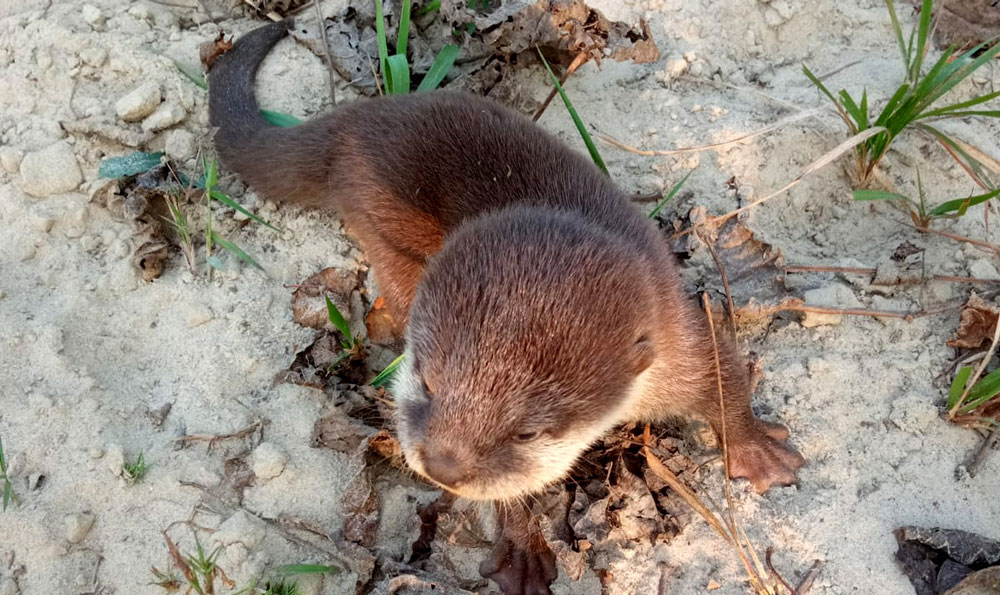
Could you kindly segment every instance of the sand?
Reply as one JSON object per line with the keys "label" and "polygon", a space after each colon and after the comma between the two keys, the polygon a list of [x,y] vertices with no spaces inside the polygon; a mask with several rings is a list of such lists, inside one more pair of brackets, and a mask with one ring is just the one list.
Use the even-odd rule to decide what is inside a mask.
{"label": "sand", "polygon": [[[225,254],[213,278],[188,272],[179,253],[172,253],[162,278],[147,284],[133,270],[134,226],[89,197],[102,157],[168,146],[191,171],[197,169],[189,142],[208,149],[206,94],[176,72],[169,57],[196,64],[198,45],[220,31],[243,33],[260,23],[226,4],[206,1],[213,15],[151,2],[0,0],[0,430],[18,503],[0,515],[0,590],[2,594],[162,593],[148,569],[169,567],[163,529],[189,551],[195,526],[209,547],[221,546],[219,563],[239,586],[283,563],[345,563],[351,551],[337,546],[342,523],[341,497],[358,470],[357,458],[310,445],[314,422],[330,408],[330,397],[307,387],[272,382],[316,333],[293,322],[288,288],[327,266],[362,271],[365,259],[331,215],[273,206],[225,175],[222,186],[283,231],[241,225],[222,209],[217,215],[226,231],[267,269],[264,274]],[[894,558],[893,528],[906,524],[958,528],[1000,539],[1000,457],[993,456],[973,479],[961,470],[981,438],[938,417],[945,389],[937,377],[957,355],[944,344],[957,327],[957,312],[910,321],[845,317],[835,324],[806,328],[797,315],[782,315],[747,347],[761,356],[764,377],[753,404],[763,417],[790,425],[794,443],[809,460],[798,487],[778,488],[761,497],[737,482],[737,509],[753,541],[775,547],[775,565],[793,582],[818,558],[823,566],[812,593],[913,593]],[[646,18],[664,55],[655,65],[607,62],[583,67],[566,85],[581,115],[597,130],[641,147],[670,149],[727,140],[824,103],[799,72],[803,61],[819,74],[858,62],[828,79],[829,85],[885,99],[903,75],[882,2],[593,0],[609,17],[630,22]],[[1000,278],[990,253],[940,237],[919,235],[887,205],[851,203],[845,172],[833,165],[747,215],[745,223],[793,264],[875,267],[906,240],[921,249],[927,273]],[[812,160],[844,139],[837,117],[825,114],[724,149],[669,157],[644,157],[600,146],[612,175],[626,190],[657,191],[695,170],[670,214],[702,205],[719,214],[779,188]],[[646,593],[749,592],[738,562],[700,520],[694,517],[668,545],[625,541],[608,561],[607,593]],[[286,40],[261,70],[259,96],[264,106],[306,118],[330,107],[325,64],[304,48]],[[942,282],[885,292],[852,275],[789,275],[790,286],[841,297],[867,308],[905,310],[963,297],[968,288]],[[933,200],[969,195],[975,187],[930,139],[915,134],[901,138],[884,170],[897,186],[912,192],[917,168]],[[405,560],[420,528],[413,511],[437,492],[412,482],[379,483],[382,524],[373,551],[382,560]],[[160,89],[163,112],[146,126],[121,120],[117,102],[151,81]],[[300,580],[300,593],[355,593],[357,568]],[[995,156],[1000,154],[997,126],[968,120],[947,127]],[[540,122],[582,151],[567,113],[554,103]],[[486,550],[471,547],[454,573],[480,593],[496,589],[479,581],[475,566]],[[941,228],[985,239],[983,206]],[[579,583],[559,578],[557,593],[599,593],[601,585],[589,569]],[[122,463],[144,453],[149,475],[132,486],[121,477]],[[259,422],[252,436],[217,442],[177,442],[178,436],[228,434]],[[956,90],[960,98],[992,87],[993,68]],[[548,91],[543,77],[526,75],[524,85],[539,99]],[[291,519],[333,539],[307,539],[289,529]],[[135,96],[124,112],[133,119],[147,107]],[[701,490],[719,494],[718,466]],[[232,489],[234,475],[247,479],[242,490]],[[323,2],[331,15],[341,4]],[[739,193],[726,186],[735,175]]]}

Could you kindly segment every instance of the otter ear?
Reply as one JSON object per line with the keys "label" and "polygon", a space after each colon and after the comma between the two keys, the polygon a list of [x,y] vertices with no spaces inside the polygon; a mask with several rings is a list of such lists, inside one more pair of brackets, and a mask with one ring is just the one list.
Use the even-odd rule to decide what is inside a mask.
{"label": "otter ear", "polygon": [[651,339],[648,334],[643,334],[637,339],[632,348],[632,371],[636,375],[641,373],[651,366],[655,358],[655,350]]}

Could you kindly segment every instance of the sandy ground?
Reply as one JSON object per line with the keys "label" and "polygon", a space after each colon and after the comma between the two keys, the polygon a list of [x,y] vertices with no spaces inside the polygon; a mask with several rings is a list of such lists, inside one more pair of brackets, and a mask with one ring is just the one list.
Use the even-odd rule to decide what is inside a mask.
{"label": "sandy ground", "polygon": [[[216,530],[204,540],[223,547],[219,562],[240,586],[280,563],[331,562],[323,549],[289,537],[274,519],[297,519],[322,533],[338,535],[342,521],[340,499],[358,464],[350,456],[309,446],[314,422],[329,407],[328,396],[306,387],[272,382],[315,333],[293,322],[285,283],[296,283],[328,265],[356,271],[365,261],[332,216],[271,206],[226,177],[223,186],[282,228],[280,234],[217,214],[237,242],[262,262],[266,275],[228,256],[211,280],[189,273],[174,252],[162,277],[149,284],[138,278],[131,262],[134,228],[88,197],[101,158],[135,150],[107,137],[107,130],[141,131],[116,116],[115,102],[144,83],[155,81],[181,121],[151,135],[145,148],[167,147],[195,170],[188,142],[208,148],[206,95],[176,72],[167,57],[197,63],[197,46],[223,29],[242,33],[259,23],[244,16],[203,23],[188,10],[125,0],[79,2],[0,0],[0,431],[19,503],[0,516],[0,594],[161,593],[148,569],[169,566],[162,530],[169,528],[184,549],[194,545],[182,522]],[[937,417],[944,390],[934,379],[956,356],[944,343],[957,326],[957,312],[912,321],[854,318],[806,329],[797,316],[782,316],[750,346],[761,357],[765,376],[754,402],[763,417],[789,424],[795,444],[809,460],[798,485],[759,496],[737,483],[737,507],[753,541],[775,547],[775,564],[793,581],[817,558],[824,565],[812,593],[913,593],[894,560],[893,528],[906,524],[960,528],[1000,539],[1000,457],[994,456],[973,480],[960,470],[980,438]],[[732,138],[823,102],[799,72],[803,60],[820,74],[860,60],[831,78],[830,85],[885,98],[903,74],[883,3],[733,0],[594,0],[609,17],[631,22],[646,18],[664,55],[656,65],[588,64],[566,86],[584,118],[602,132],[647,148],[677,148]],[[927,273],[1000,278],[988,253],[938,237],[919,236],[886,206],[851,203],[845,173],[831,166],[783,196],[751,212],[745,222],[794,264],[876,266],[906,240],[921,248]],[[653,159],[602,147],[611,175],[627,188],[655,192],[695,168],[676,211],[700,204],[721,213],[782,186],[811,160],[841,141],[843,132],[830,114],[719,151]],[[670,544],[624,542],[609,562],[608,593],[698,593],[718,583],[717,593],[747,593],[740,565],[701,521],[694,518]],[[284,42],[262,71],[259,95],[264,106],[306,117],[329,106],[323,61],[291,42]],[[851,306],[904,311],[961,297],[965,288],[940,282],[888,293],[872,289],[863,278],[816,275],[788,277],[792,287],[823,289]],[[917,167],[936,200],[969,194],[974,187],[931,140],[915,135],[902,138],[885,169],[898,186],[912,191]],[[434,498],[434,491],[407,483],[381,486],[382,517],[376,555],[400,561],[417,535],[413,507]],[[177,444],[177,436],[227,434],[259,421],[266,420],[250,454],[246,442]],[[972,121],[950,124],[950,129],[998,156],[1000,129]],[[301,580],[305,593],[354,593],[354,573]],[[581,145],[565,112],[554,104],[540,122],[576,147]],[[241,498],[198,487],[224,485],[236,464],[253,470]],[[122,464],[142,452],[151,469],[143,481],[129,486],[120,476]],[[982,207],[946,229],[985,239]],[[590,571],[577,584],[560,577],[557,593],[599,593],[601,585]],[[39,199],[24,192],[40,158],[43,175],[58,191]],[[486,550],[472,550],[456,573],[474,585],[476,562]],[[957,91],[963,97],[993,85],[991,68]],[[66,130],[80,120],[102,123],[104,133]],[[544,78],[528,77],[534,95],[545,96]],[[702,489],[718,495],[718,471]],[[738,194],[725,185],[735,175]]]}

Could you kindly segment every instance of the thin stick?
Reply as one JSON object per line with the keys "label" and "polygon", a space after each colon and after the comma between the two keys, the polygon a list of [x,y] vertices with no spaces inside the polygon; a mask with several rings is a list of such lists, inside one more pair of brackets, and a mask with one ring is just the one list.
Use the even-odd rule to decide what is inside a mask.
{"label": "thin stick", "polygon": [[798,112],[804,111],[802,107],[794,103],[762,92],[755,88],[738,86],[733,84],[715,80],[696,77],[691,75],[681,75],[676,79],[682,81],[711,86],[718,88],[728,88],[733,90],[758,96]]}
{"label": "thin stick", "polygon": [[335,79],[335,70],[328,42],[324,18],[321,11],[320,0],[314,0],[314,4],[320,36],[323,47],[323,52],[328,69],[328,78],[333,105],[337,105]]}
{"label": "thin stick", "polygon": [[844,70],[854,66],[863,62],[864,61],[859,59],[836,68],[823,74],[816,76],[821,81],[830,77]]}
{"label": "thin stick", "polygon": [[788,184],[772,194],[756,200],[745,206],[718,217],[712,218],[712,222],[722,223],[727,220],[764,203],[794,187],[809,175],[831,163],[849,150],[871,137],[886,131],[885,127],[872,127],[849,138],[811,163],[804,171]]}
{"label": "thin stick", "polygon": [[759,574],[751,563],[743,549],[746,545],[758,569],[762,567],[741,526],[736,523],[734,511],[735,506],[732,497],[727,428],[725,409],[724,389],[722,379],[721,365],[715,328],[711,310],[711,303],[708,294],[703,293],[703,305],[707,318],[711,335],[719,400],[721,423],[720,432],[725,475],[724,480],[724,490],[729,521],[729,529],[737,548],[741,560],[756,591],[767,593],[772,592],[761,582]]}
{"label": "thin stick", "polygon": [[768,570],[771,576],[775,577],[790,593],[794,593],[795,589],[789,585],[781,575],[777,572],[772,563],[772,556],[774,551],[774,547],[767,547],[765,558]]}
{"label": "thin stick", "polygon": [[756,137],[773,131],[800,120],[815,116],[826,110],[820,108],[801,112],[788,117],[754,132],[721,142],[707,145],[669,150],[643,150],[623,143],[607,135],[600,134],[599,138],[606,143],[623,150],[645,156],[664,156],[693,153],[709,150],[715,150],[752,139]]}
{"label": "thin stick", "polygon": [[714,244],[705,239],[700,232],[696,235],[709,250],[719,272],[722,280],[727,300],[727,307],[730,320],[734,331],[737,327],[735,315],[735,305],[731,293],[727,275],[724,266],[719,257],[715,248]]}
{"label": "thin stick", "polygon": [[815,580],[819,573],[821,566],[821,562],[816,559],[807,574],[802,581],[794,591],[793,595],[805,595],[811,588]]}
{"label": "thin stick", "polygon": [[972,377],[968,379],[965,389],[958,400],[948,413],[949,420],[954,420],[957,413],[964,403],[969,393],[982,374],[995,353],[999,341],[1000,343],[1000,324],[997,324],[989,351],[980,363]]}
{"label": "thin stick", "polygon": [[[786,266],[784,270],[786,274],[820,272],[840,273],[864,275],[873,275],[877,273],[877,268],[824,266],[820,265],[815,266],[807,265],[796,265],[792,266]],[[961,276],[941,275],[932,275],[929,280],[948,282],[974,284],[984,284],[991,285],[1000,284],[1000,280]]]}
{"label": "thin stick", "polygon": [[915,313],[905,312],[888,311],[861,309],[843,309],[830,307],[814,306],[803,304],[787,304],[780,309],[782,310],[826,314],[860,316],[878,318],[882,317],[887,318],[909,319],[915,316]]}
{"label": "thin stick", "polygon": [[[588,55],[584,52],[579,52],[559,80],[561,86],[564,85],[569,76],[583,64],[587,61]],[[537,110],[532,119],[534,121],[538,121],[558,92],[558,88],[553,87],[549,94]]]}
{"label": "thin stick", "polygon": [[927,227],[920,227],[912,224],[904,223],[904,225],[908,225],[914,229],[921,232],[940,236],[960,242],[967,243],[978,246],[991,251],[996,254],[1000,254],[1000,246],[987,242],[938,230]]}
{"label": "thin stick", "polygon": [[996,441],[998,436],[997,430],[994,429],[989,431],[983,442],[974,456],[973,461],[969,466],[967,470],[970,477],[975,477],[981,467],[985,462],[993,450],[993,445]]}
{"label": "thin stick", "polygon": [[846,273],[864,275],[873,275],[877,273],[877,269],[873,268],[851,267],[825,266],[795,265],[785,267],[785,273],[800,273],[819,272]]}

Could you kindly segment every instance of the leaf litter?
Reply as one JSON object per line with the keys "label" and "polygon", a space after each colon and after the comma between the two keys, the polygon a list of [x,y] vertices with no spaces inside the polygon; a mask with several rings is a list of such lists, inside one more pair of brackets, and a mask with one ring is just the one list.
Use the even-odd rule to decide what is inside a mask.
{"label": "leaf litter", "polygon": [[[460,50],[451,75],[451,87],[464,89],[484,95],[527,112],[534,112],[539,102],[524,94],[515,75],[525,68],[540,64],[534,48],[541,49],[549,61],[565,67],[581,54],[599,63],[603,58],[640,63],[656,62],[660,54],[646,24],[642,22],[635,26],[609,19],[580,0],[507,0],[503,2],[467,2],[463,0],[441,0],[439,8],[415,15],[410,25],[420,33],[409,41],[410,68],[416,78],[426,75],[444,45],[459,42]],[[341,77],[364,94],[375,95],[377,91],[372,56],[378,56],[374,9],[366,3],[355,3],[324,22],[332,65]],[[312,20],[298,23],[291,35],[317,55],[323,57],[322,37]],[[386,6],[387,35],[393,38],[398,22],[398,5]]]}

